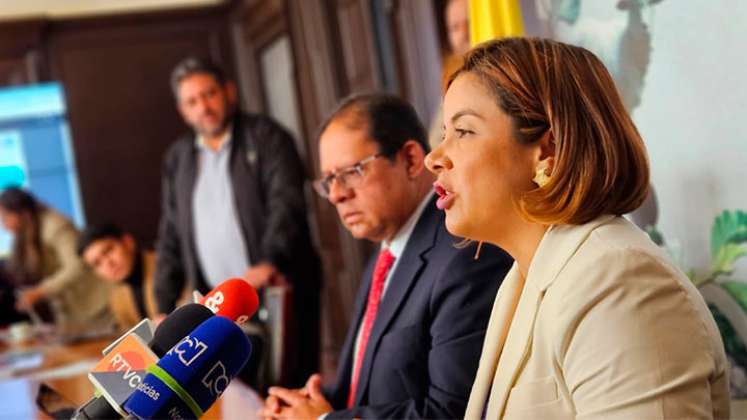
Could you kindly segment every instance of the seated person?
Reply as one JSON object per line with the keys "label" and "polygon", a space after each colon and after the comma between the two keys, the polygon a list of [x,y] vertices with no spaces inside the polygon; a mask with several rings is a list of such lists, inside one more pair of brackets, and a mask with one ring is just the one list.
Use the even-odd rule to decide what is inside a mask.
{"label": "seated person", "polygon": [[425,169],[424,158],[429,149],[425,131],[413,107],[403,99],[385,94],[359,94],[344,100],[321,127],[319,142],[321,177],[314,185],[320,195],[334,205],[344,226],[354,237],[379,243],[380,252],[371,258],[361,279],[350,326],[339,358],[336,381],[322,390],[319,374],[311,376],[302,390],[273,387],[260,414],[267,419],[316,418],[325,414],[328,419],[373,418],[461,418],[464,413],[471,384],[474,378],[493,300],[499,285],[512,263],[511,257],[497,247],[485,245],[476,261],[477,244],[456,248],[459,239],[448,234],[432,188],[434,177]]}
{"label": "seated person", "polygon": [[[154,293],[155,252],[140,247],[132,235],[113,224],[102,224],[87,227],[79,238],[77,250],[85,262],[100,278],[113,285],[109,301],[110,308],[121,330],[126,331],[144,318],[156,319],[159,314]],[[253,355],[250,361],[239,374],[240,379],[255,388],[260,388],[264,385],[259,377],[263,351],[264,338],[255,331],[247,332],[252,344]],[[186,289],[176,305],[188,302],[191,296]]]}
{"label": "seated person", "polygon": [[16,310],[14,292],[15,288],[12,280],[9,274],[6,270],[7,261],[0,259],[0,328],[9,326],[14,323],[29,320],[28,316],[22,312]]}
{"label": "seated person", "polygon": [[152,318],[158,313],[153,292],[153,277],[155,265],[155,252],[142,249],[137,243],[133,236],[114,224],[91,225],[84,230],[78,241],[77,248],[78,253],[89,267],[102,279],[113,285],[108,301],[112,312],[120,329],[127,330],[146,317]]}
{"label": "seated person", "polygon": [[0,195],[0,219],[3,225],[13,236],[12,249],[8,264],[8,271],[15,288],[21,290],[16,301],[17,309],[28,312],[45,302],[50,303],[55,322],[68,333],[108,331],[114,324],[107,302],[109,287],[97,279],[76,254],[75,247],[79,232],[68,218],[38,201],[31,193],[19,188],[12,187],[4,190]]}

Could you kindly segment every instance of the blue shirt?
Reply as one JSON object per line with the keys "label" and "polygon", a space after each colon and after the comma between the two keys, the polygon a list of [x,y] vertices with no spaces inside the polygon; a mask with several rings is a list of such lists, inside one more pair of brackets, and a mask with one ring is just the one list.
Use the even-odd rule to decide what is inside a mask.
{"label": "blue shirt", "polygon": [[200,136],[197,140],[198,154],[197,176],[192,199],[193,217],[196,251],[202,272],[208,285],[214,287],[227,279],[234,277],[242,277],[250,265],[250,259],[237,213],[230,174],[229,160],[231,147],[230,127],[218,150],[211,149]]}

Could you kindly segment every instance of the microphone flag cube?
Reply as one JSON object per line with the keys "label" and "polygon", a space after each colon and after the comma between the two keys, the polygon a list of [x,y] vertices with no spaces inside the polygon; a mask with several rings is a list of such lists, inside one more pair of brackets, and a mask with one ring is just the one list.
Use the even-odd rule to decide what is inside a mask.
{"label": "microphone flag cube", "polygon": [[126,336],[113,348],[105,355],[88,375],[89,379],[97,389],[120,415],[127,416],[121,408],[127,399],[143,381],[147,374],[147,367],[158,362],[158,358],[137,334],[131,333]]}

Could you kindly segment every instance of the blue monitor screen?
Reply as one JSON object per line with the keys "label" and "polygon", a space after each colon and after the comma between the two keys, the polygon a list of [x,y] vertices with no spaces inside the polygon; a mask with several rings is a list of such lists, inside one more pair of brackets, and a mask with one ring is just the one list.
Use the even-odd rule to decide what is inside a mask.
{"label": "blue monitor screen", "polygon": [[[0,190],[13,186],[20,186],[29,190],[42,202],[68,216],[79,226],[83,226],[84,221],[70,136],[66,116],[64,93],[61,85],[56,83],[33,85],[0,89]],[[10,251],[12,236],[0,226],[0,257],[6,256]]]}

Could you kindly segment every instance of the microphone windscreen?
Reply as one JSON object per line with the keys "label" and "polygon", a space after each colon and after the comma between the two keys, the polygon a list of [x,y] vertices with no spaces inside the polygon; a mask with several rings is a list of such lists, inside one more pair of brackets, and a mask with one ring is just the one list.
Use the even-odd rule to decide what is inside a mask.
{"label": "microphone windscreen", "polygon": [[206,320],[213,316],[213,312],[204,306],[199,304],[191,303],[179,307],[166,317],[159,325],[155,331],[149,346],[158,357],[162,357],[176,344]]}
{"label": "microphone windscreen", "polygon": [[175,346],[153,367],[149,368],[149,373],[125,404],[125,410],[134,416],[143,419],[167,417],[197,418],[215,402],[248,360],[251,352],[250,342],[241,329],[232,321],[223,317],[210,317]]}
{"label": "microphone windscreen", "polygon": [[251,318],[256,311],[259,305],[259,300],[256,289],[244,280],[235,278],[223,282],[204,297],[200,302],[211,310],[217,315],[225,317],[240,324]]}

